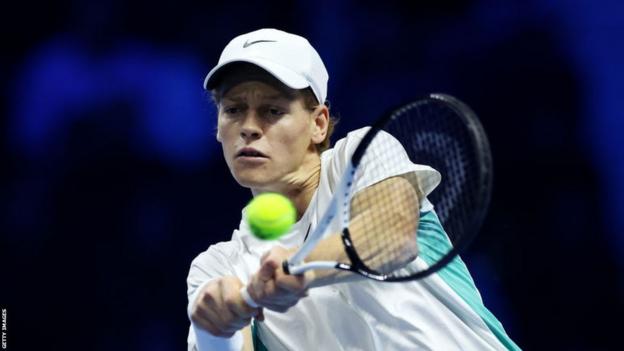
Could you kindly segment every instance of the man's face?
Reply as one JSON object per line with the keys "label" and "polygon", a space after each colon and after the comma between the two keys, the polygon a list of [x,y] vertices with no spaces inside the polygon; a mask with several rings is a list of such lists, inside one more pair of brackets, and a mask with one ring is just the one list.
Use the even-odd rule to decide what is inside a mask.
{"label": "man's face", "polygon": [[314,144],[319,142],[313,112],[305,109],[302,98],[292,99],[270,85],[255,80],[236,85],[224,95],[218,107],[218,131],[217,138],[222,144],[225,159],[231,172],[238,183],[245,187],[260,190],[277,190],[295,182],[305,176],[306,168],[302,166],[316,155]]}

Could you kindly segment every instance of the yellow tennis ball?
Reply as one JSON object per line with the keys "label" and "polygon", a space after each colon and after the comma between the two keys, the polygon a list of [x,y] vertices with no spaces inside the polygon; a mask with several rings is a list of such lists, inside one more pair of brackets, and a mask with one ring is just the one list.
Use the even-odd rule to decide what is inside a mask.
{"label": "yellow tennis ball", "polygon": [[277,193],[263,193],[253,198],[246,208],[246,219],[250,227],[253,234],[257,237],[264,240],[271,240],[276,239],[288,231],[296,221],[296,209],[290,200],[286,197]]}

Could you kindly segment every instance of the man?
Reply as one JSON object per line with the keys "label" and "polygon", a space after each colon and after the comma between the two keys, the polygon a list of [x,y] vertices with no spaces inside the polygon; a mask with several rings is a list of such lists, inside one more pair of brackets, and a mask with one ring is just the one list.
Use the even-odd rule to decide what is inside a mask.
{"label": "man", "polygon": [[[253,237],[246,222],[242,220],[230,241],[213,245],[193,261],[188,279],[189,315],[192,322],[188,340],[189,350],[255,349],[284,350],[404,350],[408,349],[481,350],[517,349],[500,324],[483,306],[476,288],[463,264],[456,269],[455,280],[446,280],[437,274],[421,281],[396,284],[383,284],[332,270],[307,272],[301,276],[285,275],[280,264],[301,245],[310,229],[314,227],[325,210],[349,158],[366,130],[361,129],[351,132],[331,149],[326,150],[333,123],[326,103],[328,74],[316,50],[302,37],[273,29],[261,29],[235,38],[226,46],[217,65],[206,77],[205,88],[211,91],[218,109],[218,139],[222,144],[225,160],[233,176],[241,186],[249,188],[254,196],[264,192],[278,192],[288,197],[297,208],[298,220],[289,233],[275,242],[263,242]],[[405,223],[420,232],[426,230],[444,234],[432,206],[426,198],[439,182],[440,174],[428,166],[416,165],[406,160],[404,165],[416,182],[402,181],[404,175],[387,169],[380,180],[402,188],[414,207],[407,210],[413,216]],[[347,260],[339,236],[330,234],[316,247],[310,260]],[[363,194],[373,184],[364,175],[354,181],[354,195]],[[244,287],[261,308],[252,308],[243,300],[240,290]]]}

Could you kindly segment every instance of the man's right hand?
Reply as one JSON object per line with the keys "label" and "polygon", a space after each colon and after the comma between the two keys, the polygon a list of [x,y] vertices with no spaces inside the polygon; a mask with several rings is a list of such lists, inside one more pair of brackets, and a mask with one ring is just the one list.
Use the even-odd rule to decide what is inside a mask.
{"label": "man's right hand", "polygon": [[237,277],[227,276],[215,280],[207,284],[198,294],[192,309],[191,319],[194,324],[208,331],[213,335],[221,337],[230,337],[237,331],[248,325],[253,317],[263,321],[262,308],[252,308],[245,303],[240,294],[240,290],[243,284]]}

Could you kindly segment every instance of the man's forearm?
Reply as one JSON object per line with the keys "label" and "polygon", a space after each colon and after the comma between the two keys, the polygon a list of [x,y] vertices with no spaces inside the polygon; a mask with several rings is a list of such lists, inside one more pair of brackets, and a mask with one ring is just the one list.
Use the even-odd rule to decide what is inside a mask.
{"label": "man's forearm", "polygon": [[[416,192],[406,179],[399,177],[394,177],[372,186],[357,194],[353,201],[352,212],[354,216],[349,225],[349,232],[354,246],[361,260],[371,269],[384,273],[388,273],[405,265],[415,259],[417,252],[416,234],[419,221],[419,202]],[[325,261],[350,262],[343,245],[340,233],[335,233],[321,241],[305,260],[308,261]],[[315,271],[309,287],[314,287],[360,279],[361,276],[331,269]],[[375,197],[379,192],[385,195],[381,201]]]}

